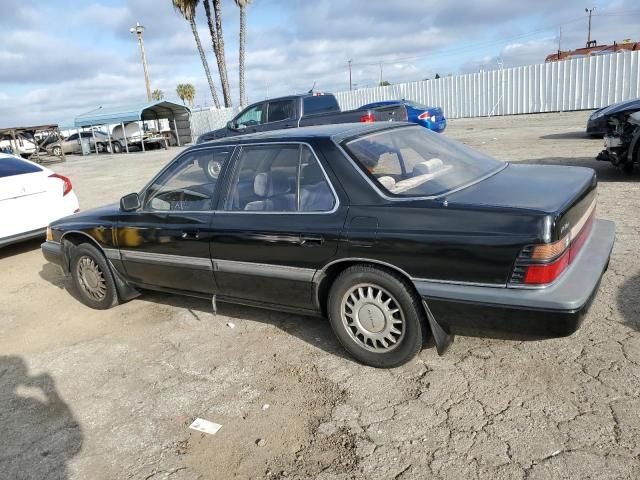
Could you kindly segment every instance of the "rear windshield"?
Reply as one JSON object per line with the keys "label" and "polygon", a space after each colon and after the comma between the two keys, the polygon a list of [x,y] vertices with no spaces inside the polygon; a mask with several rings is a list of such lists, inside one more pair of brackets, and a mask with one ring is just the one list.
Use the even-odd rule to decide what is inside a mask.
{"label": "rear windshield", "polygon": [[340,108],[337,101],[333,95],[318,95],[316,96],[305,97],[303,101],[303,110],[305,115],[308,115],[322,113],[340,111]]}
{"label": "rear windshield", "polygon": [[0,178],[43,171],[40,167],[14,157],[0,157]]}
{"label": "rear windshield", "polygon": [[421,196],[436,196],[469,184],[504,167],[504,163],[421,127],[416,126],[389,129],[352,140],[343,145],[361,169],[381,187],[384,192],[394,196],[406,197]]}

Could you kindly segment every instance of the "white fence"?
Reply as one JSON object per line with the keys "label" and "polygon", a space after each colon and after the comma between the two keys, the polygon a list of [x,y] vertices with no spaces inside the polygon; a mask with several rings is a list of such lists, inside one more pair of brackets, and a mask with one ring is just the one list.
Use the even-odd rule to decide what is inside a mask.
{"label": "white fence", "polygon": [[423,104],[443,107],[447,118],[454,118],[577,110],[600,108],[619,101],[640,97],[640,51],[598,56],[441,78],[432,80],[340,92],[336,96],[343,110],[353,109],[365,104],[380,100],[409,99]]}
{"label": "white fence", "polygon": [[209,109],[195,110],[191,112],[191,129],[193,141],[195,141],[199,135],[225,126],[228,121],[238,112],[238,108],[230,107],[232,108],[217,109],[213,108]]}
{"label": "white fence", "polygon": [[[443,107],[447,118],[455,118],[593,109],[603,107],[619,101],[640,97],[640,51],[597,56],[490,71],[394,85],[340,92],[336,96],[343,110],[355,109],[362,105],[380,100],[409,99],[423,104]],[[238,108],[212,109],[192,111],[191,126],[194,141],[201,134],[224,126],[237,112]]]}

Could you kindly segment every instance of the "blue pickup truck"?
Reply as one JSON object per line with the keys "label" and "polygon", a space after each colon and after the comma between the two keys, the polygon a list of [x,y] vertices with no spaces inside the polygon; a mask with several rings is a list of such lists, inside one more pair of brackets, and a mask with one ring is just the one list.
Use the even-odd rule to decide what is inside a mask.
{"label": "blue pickup truck", "polygon": [[238,135],[282,129],[327,124],[388,121],[408,121],[408,109],[403,105],[397,104],[372,107],[362,107],[356,110],[342,111],[334,95],[317,92],[276,98],[262,101],[248,106],[237,115],[223,128],[205,133],[198,137],[197,143]]}

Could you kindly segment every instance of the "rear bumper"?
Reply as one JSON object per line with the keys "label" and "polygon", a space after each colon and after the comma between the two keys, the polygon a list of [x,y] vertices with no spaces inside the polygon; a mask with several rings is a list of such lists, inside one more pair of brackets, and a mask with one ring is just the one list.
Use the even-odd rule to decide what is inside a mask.
{"label": "rear bumper", "polygon": [[414,281],[419,293],[427,302],[437,322],[453,333],[473,335],[480,332],[540,338],[570,335],[578,329],[596,295],[601,278],[608,265],[615,238],[615,226],[612,221],[596,220],[591,234],[577,258],[557,282],[545,288],[534,289],[480,286],[438,283],[426,281]]}
{"label": "rear bumper", "polygon": [[57,242],[47,241],[41,244],[41,249],[44,257],[48,262],[53,263],[62,267],[63,265],[63,254],[62,245]]}

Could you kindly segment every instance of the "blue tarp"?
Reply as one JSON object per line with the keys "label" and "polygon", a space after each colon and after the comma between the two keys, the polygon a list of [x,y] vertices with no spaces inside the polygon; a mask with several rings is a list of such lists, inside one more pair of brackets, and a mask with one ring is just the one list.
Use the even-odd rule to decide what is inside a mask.
{"label": "blue tarp", "polygon": [[160,101],[132,104],[128,105],[100,107],[96,109],[77,116],[74,122],[74,127],[84,127],[97,125],[114,124],[126,122],[164,118],[174,119],[178,116],[185,114],[189,115],[190,111],[188,107],[175,103],[162,100]]}

